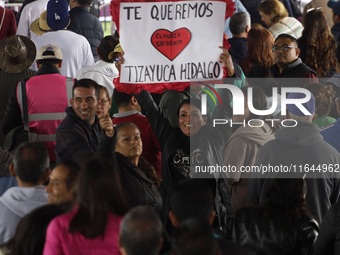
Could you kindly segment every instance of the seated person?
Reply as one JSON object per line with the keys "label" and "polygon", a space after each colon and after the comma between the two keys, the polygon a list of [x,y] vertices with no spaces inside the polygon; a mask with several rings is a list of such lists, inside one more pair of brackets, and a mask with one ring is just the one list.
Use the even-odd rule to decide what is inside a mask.
{"label": "seated person", "polygon": [[48,194],[47,201],[48,204],[66,204],[70,205],[72,201],[73,203],[74,197],[74,190],[77,178],[80,171],[80,166],[74,161],[70,159],[64,159],[54,168],[50,175],[49,180],[49,184],[46,186],[45,191]]}
{"label": "seated person", "polygon": [[171,255],[216,255],[221,254],[218,248],[217,241],[214,236],[211,226],[208,225],[207,222],[203,222],[198,219],[188,219],[181,224],[174,232],[172,236],[172,240],[173,248]]}
{"label": "seated person", "polygon": [[123,255],[157,255],[161,248],[163,243],[162,233],[163,231],[163,226],[156,212],[149,207],[141,206],[137,206],[129,211],[124,217],[121,223],[120,227],[119,244],[120,250]]}
{"label": "seated person", "polygon": [[266,192],[264,204],[257,206],[245,207],[241,208],[236,212],[233,233],[233,241],[247,249],[253,254],[276,254],[279,250],[281,254],[312,254],[314,242],[315,242],[319,231],[319,226],[316,220],[310,214],[307,209],[305,200],[307,192],[307,186],[304,178],[297,178],[295,179],[273,179]]}

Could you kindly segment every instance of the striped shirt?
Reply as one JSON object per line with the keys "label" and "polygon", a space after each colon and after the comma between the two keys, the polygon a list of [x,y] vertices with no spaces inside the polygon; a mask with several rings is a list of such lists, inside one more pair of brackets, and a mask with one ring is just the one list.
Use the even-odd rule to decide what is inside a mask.
{"label": "striped shirt", "polygon": [[272,34],[275,40],[280,34],[288,34],[296,38],[297,39],[301,37],[302,36],[303,26],[298,20],[292,17],[284,17],[283,20],[273,25],[268,29]]}

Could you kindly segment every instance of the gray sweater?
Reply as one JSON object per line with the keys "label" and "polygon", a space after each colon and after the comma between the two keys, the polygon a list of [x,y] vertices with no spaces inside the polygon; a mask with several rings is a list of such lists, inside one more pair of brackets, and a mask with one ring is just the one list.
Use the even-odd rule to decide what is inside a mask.
{"label": "gray sweater", "polygon": [[[340,194],[340,168],[337,169],[338,173],[334,171],[336,165],[340,166],[340,153],[329,144],[325,142],[320,134],[320,130],[315,124],[307,122],[298,122],[297,127],[285,127],[275,133],[275,140],[269,141],[259,150],[255,164],[257,166],[281,166],[285,166],[291,169],[290,173],[280,173],[280,178],[301,178],[306,172],[307,193],[306,200],[309,210],[316,218],[320,224],[322,219],[328,210],[337,200]],[[248,192],[248,202],[256,204],[264,202],[265,193],[269,185],[272,178],[278,177],[278,173],[267,173],[264,174],[260,173],[252,173],[252,177],[249,183]],[[323,164],[334,167],[333,172],[329,171],[311,170],[313,165],[315,169],[320,165],[321,168]]]}
{"label": "gray sweater", "polygon": [[23,217],[35,209],[46,204],[47,202],[47,195],[44,190],[46,188],[43,186],[35,186],[33,187],[13,187],[7,190],[0,198],[0,244],[4,243],[10,240],[14,235],[18,224]]}

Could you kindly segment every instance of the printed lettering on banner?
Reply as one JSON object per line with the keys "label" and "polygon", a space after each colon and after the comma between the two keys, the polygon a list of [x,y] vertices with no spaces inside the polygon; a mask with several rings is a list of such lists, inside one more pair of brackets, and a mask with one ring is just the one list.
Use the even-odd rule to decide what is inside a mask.
{"label": "printed lettering on banner", "polygon": [[125,53],[124,57],[125,61],[121,68],[120,83],[134,83],[134,84],[202,81],[221,79],[223,75],[222,65],[218,62],[219,56],[222,52],[218,47],[222,45],[223,37],[224,22],[226,13],[226,2],[218,1],[181,1],[177,2],[147,2],[121,3],[119,19],[121,45]]}

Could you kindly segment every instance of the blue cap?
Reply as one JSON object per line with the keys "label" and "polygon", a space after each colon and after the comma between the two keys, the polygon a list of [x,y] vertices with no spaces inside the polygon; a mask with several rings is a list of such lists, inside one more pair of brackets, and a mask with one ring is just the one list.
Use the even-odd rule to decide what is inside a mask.
{"label": "blue cap", "polygon": [[68,11],[69,3],[65,0],[49,0],[48,4],[47,5],[47,18],[46,16],[47,25],[53,30],[61,30],[67,27],[70,21]]}
{"label": "blue cap", "polygon": [[[315,101],[314,97],[312,93],[310,93],[311,95],[311,97],[309,101],[305,103],[302,103],[302,104],[306,109],[306,110],[312,114],[315,112]],[[288,111],[293,114],[299,116],[309,116],[311,115],[306,115],[294,104],[287,104],[286,106]],[[290,93],[287,97],[287,99],[301,99],[306,98],[306,95],[304,93],[292,92],[294,93]]]}
{"label": "blue cap", "polygon": [[332,9],[334,10],[332,11],[334,11],[336,15],[340,16],[340,1],[333,0],[329,0],[327,4],[328,7]]}

